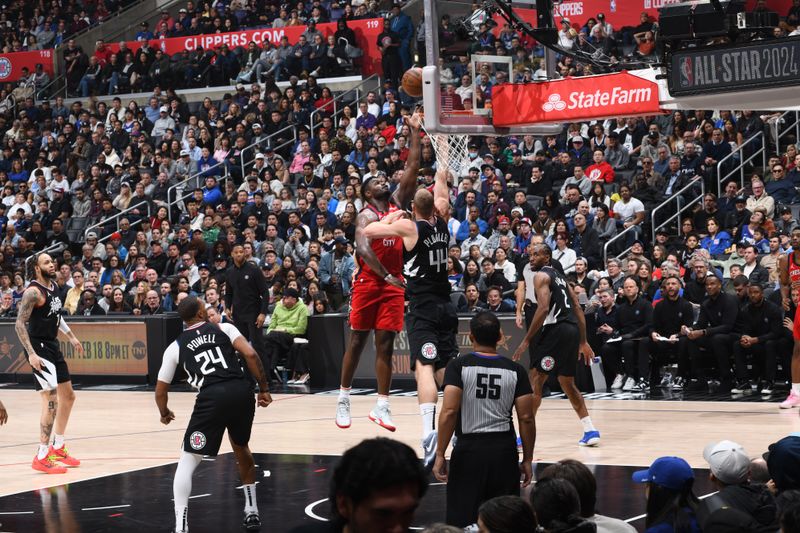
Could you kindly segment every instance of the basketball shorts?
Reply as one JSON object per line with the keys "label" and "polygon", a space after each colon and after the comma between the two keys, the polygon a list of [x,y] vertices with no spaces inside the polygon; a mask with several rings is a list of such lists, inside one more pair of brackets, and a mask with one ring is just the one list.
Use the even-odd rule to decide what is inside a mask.
{"label": "basketball shorts", "polygon": [[408,334],[412,371],[416,364],[433,365],[435,370],[443,369],[450,360],[458,355],[459,349],[456,339],[458,328],[458,319],[456,307],[450,302],[449,297],[447,302],[439,302],[431,300],[409,303],[409,311],[406,317],[406,327]]}
{"label": "basketball shorts", "polygon": [[567,322],[563,322],[544,326],[534,342],[530,364],[530,368],[540,372],[549,374],[554,372],[558,375],[571,377],[575,376],[580,343],[578,325]]}
{"label": "basketball shorts", "polygon": [[800,341],[800,306],[797,306],[793,323],[793,339],[796,341]]}
{"label": "basketball shorts", "polygon": [[[41,359],[42,363],[42,367],[41,371],[33,370],[34,378],[34,386],[37,391],[46,391],[55,390],[58,384],[68,382],[71,380],[67,364],[60,349],[60,346],[57,340],[31,338],[31,343],[36,353]],[[26,352],[26,358],[30,356]]]}
{"label": "basketball shorts", "polygon": [[379,284],[362,278],[355,281],[351,294],[349,322],[352,330],[358,331],[381,330],[391,331],[396,333],[401,331],[403,327],[404,307],[405,303],[404,290],[385,283]]}
{"label": "basketball shorts", "polygon": [[237,379],[220,382],[205,387],[198,393],[192,415],[183,439],[183,450],[189,453],[213,456],[217,456],[226,428],[232,442],[243,447],[249,443],[255,411],[255,398],[249,380]]}

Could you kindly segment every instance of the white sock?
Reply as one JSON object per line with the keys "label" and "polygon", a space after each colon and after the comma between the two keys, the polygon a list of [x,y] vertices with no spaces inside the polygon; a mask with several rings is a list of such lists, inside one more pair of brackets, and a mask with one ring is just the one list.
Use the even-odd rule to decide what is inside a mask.
{"label": "white sock", "polygon": [[581,419],[580,419],[584,432],[596,431],[596,428],[594,427],[590,417],[588,416]]}
{"label": "white sock", "polygon": [[186,522],[188,515],[188,500],[191,493],[193,473],[202,460],[202,456],[182,451],[175,474],[173,485],[173,493],[175,506],[176,526],[176,531],[182,531],[186,530]]}
{"label": "white sock", "polygon": [[181,506],[175,505],[175,516],[176,520],[175,533],[184,533],[188,531],[188,506],[185,505]]}
{"label": "white sock", "polygon": [[339,393],[339,397],[340,399],[345,398],[349,399],[350,397],[351,388],[349,387],[340,387]]}
{"label": "white sock", "polygon": [[246,484],[243,486],[243,490],[245,498],[245,503],[244,510],[245,514],[249,514],[253,513],[258,514],[258,511],[256,497],[256,484],[255,483],[251,484]]}
{"label": "white sock", "polygon": [[431,432],[435,431],[435,421],[436,403],[421,403],[419,406],[422,419],[422,434],[424,440]]}
{"label": "white sock", "polygon": [[377,406],[380,407],[388,407],[389,405],[389,399],[388,395],[381,395],[379,394],[377,398]]}
{"label": "white sock", "polygon": [[792,390],[796,396],[797,395],[800,396],[800,383],[792,383]]}
{"label": "white sock", "polygon": [[37,458],[40,460],[44,459],[48,454],[49,448],[49,446],[44,444],[40,444],[38,450],[37,454]]}
{"label": "white sock", "polygon": [[59,449],[63,448],[64,444],[64,435],[60,435],[56,434],[54,437],[53,446],[54,449]]}

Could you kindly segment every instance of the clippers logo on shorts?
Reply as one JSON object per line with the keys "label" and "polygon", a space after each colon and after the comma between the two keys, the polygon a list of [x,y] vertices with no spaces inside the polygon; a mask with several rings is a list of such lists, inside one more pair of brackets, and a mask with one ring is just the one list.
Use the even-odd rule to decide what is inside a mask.
{"label": "clippers logo on shorts", "polygon": [[207,439],[205,435],[202,432],[196,431],[191,434],[189,439],[189,443],[192,448],[196,450],[199,450],[205,447]]}
{"label": "clippers logo on shorts", "polygon": [[542,359],[540,364],[542,369],[547,372],[552,371],[555,366],[555,359],[551,356],[547,356],[543,358]]}
{"label": "clippers logo on shorts", "polygon": [[425,359],[432,360],[436,359],[437,355],[437,350],[436,346],[432,343],[425,343],[421,348],[421,354]]}

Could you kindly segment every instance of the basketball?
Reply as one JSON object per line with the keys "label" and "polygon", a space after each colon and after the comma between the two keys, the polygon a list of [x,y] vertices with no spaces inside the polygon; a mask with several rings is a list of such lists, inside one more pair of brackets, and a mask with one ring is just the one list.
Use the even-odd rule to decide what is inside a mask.
{"label": "basketball", "polygon": [[404,91],[411,97],[418,98],[422,96],[422,69],[418,67],[413,67],[405,72],[402,78],[401,84]]}

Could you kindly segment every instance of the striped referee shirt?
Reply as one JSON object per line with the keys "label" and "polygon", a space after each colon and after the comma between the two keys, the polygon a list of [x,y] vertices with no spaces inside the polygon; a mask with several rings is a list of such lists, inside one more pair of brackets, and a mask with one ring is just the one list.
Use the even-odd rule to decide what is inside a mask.
{"label": "striped referee shirt", "polygon": [[506,433],[514,434],[513,419],[513,409],[516,398],[528,394],[533,394],[527,373],[521,365],[500,355],[490,355],[471,353],[457,358],[449,363],[445,371],[444,386],[455,386],[463,390],[456,432],[457,437],[477,434]]}

